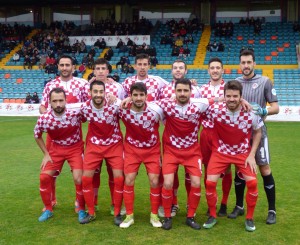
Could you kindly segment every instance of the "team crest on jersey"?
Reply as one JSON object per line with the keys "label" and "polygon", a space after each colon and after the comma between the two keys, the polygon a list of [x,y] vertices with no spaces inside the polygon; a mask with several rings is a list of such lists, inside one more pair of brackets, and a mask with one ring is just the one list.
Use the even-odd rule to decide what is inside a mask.
{"label": "team crest on jersey", "polygon": [[73,93],[76,97],[79,93],[81,91],[77,88],[76,87],[73,91]]}
{"label": "team crest on jersey", "polygon": [[77,120],[74,116],[74,118],[72,118],[71,123],[72,126],[75,126],[77,122]]}
{"label": "team crest on jersey", "polygon": [[112,116],[108,116],[106,119],[106,121],[109,125],[110,124],[113,122],[113,117]]}
{"label": "team crest on jersey", "polygon": [[145,121],[143,124],[143,128],[149,128],[151,124],[151,122],[149,121]]}
{"label": "team crest on jersey", "polygon": [[150,86],[147,90],[148,94],[156,92],[155,91],[155,90],[154,86]]}
{"label": "team crest on jersey", "polygon": [[271,91],[271,92],[275,97],[276,95],[276,91],[274,87]]}
{"label": "team crest on jersey", "polygon": [[247,123],[244,121],[243,121],[239,123],[238,127],[239,129],[243,129],[247,127]]}
{"label": "team crest on jersey", "polygon": [[255,82],[252,86],[252,89],[256,89],[258,86],[257,82],[256,84]]}

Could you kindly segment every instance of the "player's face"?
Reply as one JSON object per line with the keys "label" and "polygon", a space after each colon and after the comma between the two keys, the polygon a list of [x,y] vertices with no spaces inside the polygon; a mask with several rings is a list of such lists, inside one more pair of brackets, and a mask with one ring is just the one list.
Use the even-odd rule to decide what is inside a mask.
{"label": "player's face", "polygon": [[239,108],[241,100],[240,90],[226,90],[225,95],[225,100],[227,108],[231,111],[235,111]]}
{"label": "player's face", "polygon": [[96,108],[101,108],[103,106],[105,97],[105,89],[103,85],[97,85],[95,84],[90,92],[93,103]]}
{"label": "player's face", "polygon": [[188,103],[191,96],[191,90],[189,86],[190,85],[184,84],[177,84],[175,91],[176,97],[176,99],[179,104],[184,105]]}
{"label": "player's face", "polygon": [[133,90],[132,94],[131,95],[132,103],[133,107],[139,110],[144,108],[145,103],[147,98],[147,96],[144,92],[137,90]]}
{"label": "player's face", "polygon": [[214,61],[215,62],[211,62],[208,69],[208,72],[210,76],[210,79],[215,82],[218,82],[222,80],[223,68],[221,63],[220,62]]}
{"label": "player's face", "polygon": [[95,64],[94,72],[93,72],[96,78],[96,80],[102,81],[105,82],[107,77],[109,73],[109,71],[106,65],[107,64],[97,64],[96,66]]}
{"label": "player's face", "polygon": [[57,93],[53,92],[51,95],[51,97],[50,101],[51,107],[56,115],[59,116],[63,114],[65,110],[66,101],[65,97],[63,93]]}
{"label": "player's face", "polygon": [[254,66],[257,64],[253,61],[253,57],[250,55],[246,55],[248,56],[241,56],[240,61],[240,68],[242,72],[245,77],[251,77],[253,75],[254,71]]}
{"label": "player's face", "polygon": [[176,81],[182,78],[187,74],[187,69],[186,71],[185,64],[182,62],[175,62],[172,67],[172,72],[173,80]]}
{"label": "player's face", "polygon": [[147,59],[139,59],[136,61],[135,68],[135,69],[139,78],[145,79],[147,77],[149,68],[150,67],[149,62],[149,60]]}
{"label": "player's face", "polygon": [[76,66],[72,65],[72,61],[70,59],[66,58],[61,58],[58,65],[58,71],[59,69],[61,78],[66,79],[71,79],[73,71],[74,71],[75,67]]}

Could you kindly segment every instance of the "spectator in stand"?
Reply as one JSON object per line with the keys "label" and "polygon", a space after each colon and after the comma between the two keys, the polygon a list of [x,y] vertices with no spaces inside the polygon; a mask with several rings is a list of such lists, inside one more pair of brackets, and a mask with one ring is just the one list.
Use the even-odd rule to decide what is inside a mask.
{"label": "spectator in stand", "polygon": [[92,46],[88,53],[88,55],[91,55],[94,59],[96,52],[94,46],[93,48]]}
{"label": "spectator in stand", "polygon": [[78,69],[80,73],[83,73],[81,74],[85,73],[86,69],[85,63],[82,63],[79,67]]}
{"label": "spectator in stand", "polygon": [[215,40],[214,42],[210,47],[210,51],[213,52],[217,52],[219,50],[219,46],[217,42]]}
{"label": "spectator in stand", "polygon": [[28,69],[32,69],[31,59],[30,59],[29,55],[26,55],[24,59],[23,66],[23,67],[25,70],[27,65]]}
{"label": "spectator in stand", "polygon": [[98,38],[94,44],[94,47],[100,48],[101,44],[100,40]]}
{"label": "spectator in stand", "polygon": [[149,68],[153,69],[151,68],[156,69],[157,63],[158,65],[158,60],[156,56],[154,56],[151,58],[150,59],[150,60],[151,67]]}
{"label": "spectator in stand", "polygon": [[32,103],[37,104],[41,103],[40,102],[37,92],[34,92],[32,98]]}
{"label": "spectator in stand", "polygon": [[107,61],[110,61],[112,56],[114,55],[114,53],[111,47],[109,47],[109,48],[105,54],[104,57]]}
{"label": "spectator in stand", "polygon": [[94,65],[94,59],[92,55],[90,54],[88,54],[87,61],[87,66],[89,69],[93,69]]}
{"label": "spectator in stand", "polygon": [[179,47],[183,46],[183,42],[182,38],[177,38],[175,42],[175,46]]}
{"label": "spectator in stand", "polygon": [[26,96],[25,101],[24,103],[31,104],[32,102],[32,97],[29,92],[28,92]]}
{"label": "spectator in stand", "polygon": [[20,56],[18,52],[16,52],[13,56],[12,58],[16,65],[16,61],[17,63],[20,59]]}
{"label": "spectator in stand", "polygon": [[122,41],[122,40],[121,38],[117,44],[116,48],[118,49],[123,46],[126,44]]}
{"label": "spectator in stand", "polygon": [[178,59],[179,58],[183,58],[181,57],[185,58],[184,49],[184,48],[182,45],[179,49]]}
{"label": "spectator in stand", "polygon": [[190,50],[186,44],[186,48],[184,49],[184,53],[186,57],[190,57]]}

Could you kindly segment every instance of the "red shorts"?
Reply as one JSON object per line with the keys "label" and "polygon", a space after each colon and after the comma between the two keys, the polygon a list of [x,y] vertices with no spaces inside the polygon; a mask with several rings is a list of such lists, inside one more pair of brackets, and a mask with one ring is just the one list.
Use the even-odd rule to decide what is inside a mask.
{"label": "red shorts", "polygon": [[55,170],[59,172],[60,172],[62,168],[65,161],[67,161],[71,169],[71,170],[78,169],[83,169],[83,145],[84,147],[83,141],[82,141],[70,146],[62,146],[57,144],[53,142],[49,145],[49,149],[48,151],[50,156],[51,156],[53,163],[48,162],[45,167],[44,170]]}
{"label": "red shorts", "polygon": [[200,146],[197,142],[194,145],[186,149],[179,149],[175,147],[171,146],[164,146],[164,153],[163,158],[162,171],[164,175],[167,174],[175,173],[177,169],[179,164],[183,165],[185,168],[186,172],[193,176],[197,176],[201,177],[202,173],[201,164],[201,157]]}
{"label": "red shorts", "polygon": [[110,146],[97,145],[87,141],[84,157],[83,169],[86,170],[95,170],[100,168],[100,165],[104,159],[106,160],[106,164],[111,166],[112,169],[121,170],[123,170],[124,166],[123,161],[123,145],[122,141],[120,141],[115,144],[109,145]]}
{"label": "red shorts", "polygon": [[256,174],[251,172],[250,166],[248,164],[246,169],[244,166],[245,166],[245,162],[249,154],[249,153],[234,155],[235,156],[222,154],[216,151],[213,151],[213,152],[210,159],[207,170],[207,175],[216,175],[225,173],[225,171],[230,164],[233,164],[237,167],[238,171],[244,175],[249,176],[256,177]]}
{"label": "red shorts", "polygon": [[130,144],[125,142],[124,145],[124,172],[125,174],[134,173],[138,172],[139,166],[140,168],[141,163],[144,163],[147,173],[156,174],[160,174],[161,162],[160,143],[157,143],[155,146],[147,148],[138,148]]}
{"label": "red shorts", "polygon": [[205,165],[207,165],[211,156],[212,152],[212,133],[213,129],[211,128],[203,128],[200,134],[200,146],[202,157],[202,163]]}

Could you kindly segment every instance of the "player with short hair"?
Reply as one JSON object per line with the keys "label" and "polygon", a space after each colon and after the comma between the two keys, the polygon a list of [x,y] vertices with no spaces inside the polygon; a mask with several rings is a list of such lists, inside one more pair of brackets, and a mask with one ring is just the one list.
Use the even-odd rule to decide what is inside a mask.
{"label": "player with short hair", "polygon": [[80,112],[83,118],[83,121],[88,121],[89,125],[87,135],[83,166],[83,172],[82,181],[84,197],[88,208],[88,216],[79,222],[82,224],[88,223],[94,220],[96,216],[95,211],[94,202],[93,177],[96,169],[98,169],[100,164],[105,158],[107,166],[108,164],[112,170],[113,174],[114,191],[113,195],[114,211],[114,222],[118,227],[122,221],[121,215],[120,214],[123,196],[123,185],[124,181],[123,172],[123,138],[119,123],[118,112],[121,100],[117,100],[114,104],[108,104],[108,102],[105,98],[105,85],[103,82],[95,80],[90,85],[90,89],[91,99],[81,106]]}
{"label": "player with short hair", "polygon": [[127,108],[121,109],[119,114],[126,128],[126,132],[124,146],[124,171],[125,175],[124,194],[124,201],[126,209],[126,218],[120,225],[121,228],[127,228],[134,224],[134,184],[141,162],[145,165],[150,185],[150,201],[151,205],[150,222],[153,227],[161,227],[162,225],[157,215],[160,201],[160,195],[161,189],[159,185],[160,163],[161,156],[160,151],[159,120],[163,120],[163,114],[161,108],[152,102],[147,103],[147,88],[145,84],[137,81],[136,83],[132,84],[130,90],[131,102]]}
{"label": "player with short hair", "polygon": [[[214,128],[212,140],[212,152],[208,166],[207,172],[206,189],[206,197],[210,212],[210,216],[207,221],[202,227],[209,229],[213,227],[217,222],[216,217],[216,211],[217,195],[216,190],[217,182],[221,174],[223,174],[230,164],[234,164],[245,180],[247,187],[246,201],[247,203],[247,212],[245,224],[246,230],[250,232],[256,230],[253,219],[253,216],[258,196],[256,173],[257,172],[255,158],[255,153],[258,147],[261,137],[261,128],[263,125],[263,120],[252,112],[248,112],[243,109],[241,104],[242,94],[242,86],[237,80],[227,81],[224,87],[225,102],[209,108],[206,114],[214,123]],[[250,144],[250,140],[253,133],[252,146]]]}
{"label": "player with short hair", "polygon": [[[34,134],[36,142],[44,154],[41,166],[40,181],[40,194],[45,207],[45,209],[39,219],[40,222],[46,221],[53,216],[53,210],[51,201],[53,176],[56,172],[61,170],[65,161],[68,161],[71,168],[76,189],[76,199],[78,200],[79,206],[78,218],[79,222],[86,216],[84,199],[83,197],[81,180],[82,174],[82,166],[83,144],[81,130],[81,117],[77,112],[66,109],[66,92],[61,88],[57,87],[52,89],[49,93],[49,103],[52,108],[38,118],[34,130]],[[47,148],[42,137],[43,132],[47,132],[51,139],[51,143]]]}
{"label": "player with short hair", "polygon": [[191,180],[191,188],[188,199],[188,208],[186,222],[187,225],[194,229],[199,229],[202,227],[195,221],[194,216],[200,200],[201,190],[201,157],[200,146],[198,140],[198,134],[200,126],[201,114],[208,108],[209,104],[208,99],[198,99],[198,102],[193,103],[190,101],[192,84],[191,86],[191,80],[182,78],[175,82],[175,88],[176,100],[168,99],[164,99],[158,102],[159,106],[163,109],[166,118],[165,123],[165,127],[163,135],[163,160],[162,169],[164,180],[162,191],[162,204],[164,208],[165,216],[162,228],[168,230],[172,228],[172,222],[171,211],[173,195],[173,188],[174,176],[179,164],[183,165],[190,176]]}
{"label": "player with short hair", "polygon": [[[175,82],[185,77],[188,71],[186,63],[182,60],[177,59],[173,62],[172,66],[172,70],[171,70],[173,78],[171,82],[163,89],[161,95],[161,99],[175,98]],[[179,209],[178,201],[177,196],[179,185],[178,171],[177,170],[174,176],[173,193],[173,200],[171,212],[171,216],[174,217],[178,211]],[[191,98],[200,98],[200,89],[197,85],[192,85]],[[187,195],[188,197],[189,193],[190,187],[191,186],[189,174],[185,173],[185,184]],[[160,208],[159,211],[159,215],[164,218],[164,214]],[[163,179],[162,177],[162,181],[163,183]]]}
{"label": "player with short hair", "polygon": [[[240,55],[240,69],[242,70],[243,76],[236,79],[243,85],[243,96],[248,102],[257,104],[253,108],[253,109],[257,115],[261,116],[262,119],[265,119],[267,115],[273,115],[279,112],[278,100],[276,95],[276,91],[273,87],[271,80],[267,77],[255,73],[255,56],[253,52],[249,50],[243,50]],[[270,166],[270,157],[267,132],[266,126],[262,126],[262,137],[255,156],[256,162],[259,167],[260,172],[263,179],[265,192],[268,200],[268,215],[266,221],[267,224],[276,224],[275,191],[275,183]],[[245,185],[245,181],[236,174],[235,181],[236,205],[232,213],[227,216],[230,218],[235,218],[240,215],[244,215],[243,200]],[[266,108],[268,102],[270,106]]]}
{"label": "player with short hair", "polygon": [[[201,86],[200,90],[201,98],[220,98],[222,101],[224,97],[224,87],[225,83],[222,77],[223,71],[224,73],[222,60],[216,57],[209,60],[208,68],[208,72],[210,76],[210,81],[202,86]],[[213,122],[204,116],[202,122],[202,130],[200,134],[200,145],[202,156],[203,157],[202,161],[204,165],[205,175],[204,180],[204,184],[206,183],[207,171],[207,165],[211,156],[212,150],[212,140]],[[232,177],[230,165],[224,175],[222,179],[222,190],[223,194],[220,208],[217,214],[221,217],[227,216],[227,203],[232,183]]]}
{"label": "player with short hair", "polygon": [[[86,80],[72,76],[73,72],[75,69],[75,65],[74,61],[72,57],[68,55],[63,55],[58,58],[58,69],[60,73],[60,76],[48,82],[44,88],[42,96],[41,103],[39,110],[41,114],[45,113],[51,108],[50,103],[49,94],[52,89],[58,87],[64,89],[66,95],[66,99],[67,107],[74,103],[85,102],[88,98],[89,84]],[[59,171],[53,176],[52,187],[52,205],[55,206],[57,202],[56,199],[56,193],[55,188],[56,178],[59,174]],[[47,135],[46,144],[47,148],[51,141],[49,135]],[[75,208],[77,212],[79,210]]]}

